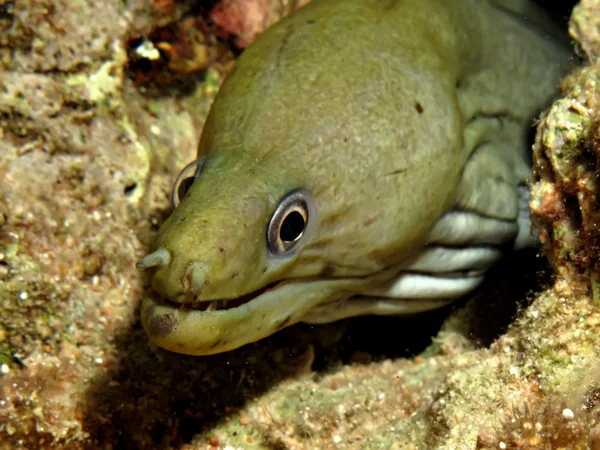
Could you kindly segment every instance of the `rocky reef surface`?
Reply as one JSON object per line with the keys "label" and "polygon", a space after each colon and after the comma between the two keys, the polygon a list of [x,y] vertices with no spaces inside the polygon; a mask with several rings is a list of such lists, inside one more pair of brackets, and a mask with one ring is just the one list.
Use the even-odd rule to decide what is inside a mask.
{"label": "rocky reef surface", "polygon": [[[573,10],[569,29],[585,62],[563,81],[561,96],[539,120],[534,149],[535,170],[531,204],[543,246],[539,254],[517,255],[498,267],[487,285],[461,304],[430,314],[402,319],[362,319],[318,327],[298,325],[262,341],[222,355],[198,358],[168,353],[150,345],[139,323],[139,303],[147,279],[133,268],[169,211],[168,197],[177,172],[191,160],[209,104],[239,51],[266,27],[302,3],[282,0],[256,0],[209,2],[162,0],[103,1],[83,0],[0,0],[0,448],[371,449],[600,449],[600,331],[600,225],[598,165],[600,150],[600,1],[584,0]],[[553,266],[554,276],[548,277],[546,256]]]}

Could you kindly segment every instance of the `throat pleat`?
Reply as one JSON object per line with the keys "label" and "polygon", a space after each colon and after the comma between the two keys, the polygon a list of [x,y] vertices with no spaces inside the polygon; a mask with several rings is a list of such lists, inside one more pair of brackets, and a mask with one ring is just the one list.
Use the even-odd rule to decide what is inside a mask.
{"label": "throat pleat", "polygon": [[443,216],[436,224],[431,231],[427,242],[450,246],[483,245],[493,246],[496,245],[501,245],[514,239],[518,233],[518,224],[514,221],[500,219],[489,217],[470,211],[450,211]]}
{"label": "throat pleat", "polygon": [[502,258],[502,251],[500,247],[515,239],[520,228],[516,221],[490,217],[475,211],[452,210],[446,213],[435,225],[428,236],[428,243],[415,255],[401,266],[397,275],[383,284],[370,289],[362,294],[366,296],[411,301],[458,298],[475,289],[484,280],[484,272]]}
{"label": "throat pleat", "polygon": [[474,270],[487,269],[501,259],[502,253],[498,248],[486,246],[464,247],[447,247],[439,246],[427,246],[424,251],[406,264],[404,271],[424,273],[442,273],[468,271]]}
{"label": "throat pleat", "polygon": [[437,276],[413,273],[402,273],[398,277],[379,287],[369,290],[365,295],[377,297],[387,297],[407,299],[431,299],[456,298],[464,295],[478,286],[483,280],[483,273],[480,271],[475,273],[453,274],[448,274],[447,276],[435,275]]}

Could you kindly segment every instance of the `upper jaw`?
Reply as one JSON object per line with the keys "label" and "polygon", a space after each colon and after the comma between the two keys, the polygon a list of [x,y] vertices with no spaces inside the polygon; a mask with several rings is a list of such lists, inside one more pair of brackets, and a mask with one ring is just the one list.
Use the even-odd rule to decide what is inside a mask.
{"label": "upper jaw", "polygon": [[180,309],[211,312],[222,310],[227,310],[238,307],[253,300],[268,291],[275,288],[280,285],[286,282],[274,282],[262,288],[244,295],[236,297],[208,299],[200,299],[196,296],[192,294],[183,294],[177,297],[173,300],[163,296],[163,303],[174,307]]}

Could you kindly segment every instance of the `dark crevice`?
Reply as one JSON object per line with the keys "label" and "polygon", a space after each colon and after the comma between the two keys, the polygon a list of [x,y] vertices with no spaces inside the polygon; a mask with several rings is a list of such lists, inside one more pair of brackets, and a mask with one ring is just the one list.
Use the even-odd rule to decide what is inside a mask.
{"label": "dark crevice", "polygon": [[137,187],[137,183],[133,183],[126,186],[125,186],[124,190],[124,194],[127,195],[132,195],[135,191]]}

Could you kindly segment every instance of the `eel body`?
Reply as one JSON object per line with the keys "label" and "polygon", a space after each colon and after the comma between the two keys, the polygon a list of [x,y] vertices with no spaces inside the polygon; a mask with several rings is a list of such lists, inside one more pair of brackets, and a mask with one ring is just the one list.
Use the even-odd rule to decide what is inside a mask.
{"label": "eel body", "polygon": [[201,355],[223,352],[257,340],[296,322],[322,323],[356,315],[409,313],[439,307],[477,287],[505,249],[533,244],[528,216],[529,136],[533,120],[552,98],[567,67],[569,51],[531,3],[523,1],[461,0],[315,0],[269,29],[243,53],[217,95],[203,129],[196,162],[189,166],[174,190],[176,209],[161,227],[152,253],[138,263],[139,269],[152,269],[152,289],[144,296],[141,319],[152,341],[174,352]]}

